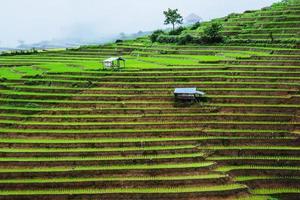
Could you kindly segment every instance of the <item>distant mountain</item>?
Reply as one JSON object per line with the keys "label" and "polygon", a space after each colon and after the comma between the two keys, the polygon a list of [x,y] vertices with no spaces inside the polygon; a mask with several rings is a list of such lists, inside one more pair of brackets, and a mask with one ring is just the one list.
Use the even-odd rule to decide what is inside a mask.
{"label": "distant mountain", "polygon": [[101,40],[96,41],[92,40],[85,40],[74,38],[66,38],[64,39],[55,39],[46,41],[42,41],[37,43],[27,44],[25,43],[18,46],[16,47],[19,49],[26,49],[35,48],[39,49],[56,48],[64,48],[80,46],[80,45],[95,44],[101,43],[103,41],[107,41],[105,40]]}
{"label": "distant mountain", "polygon": [[126,34],[122,33],[118,36],[120,37],[115,39],[119,39],[126,40],[134,39],[140,37],[142,37],[148,35],[152,33],[152,31],[144,31],[146,32],[142,31],[139,31],[139,32],[131,34]]}
{"label": "distant mountain", "polygon": [[193,13],[184,18],[185,23],[188,24],[193,24],[197,22],[201,22],[204,20],[202,18],[197,15]]}
{"label": "distant mountain", "polygon": [[43,41],[36,43],[29,44],[23,43],[17,46],[16,49],[29,49],[34,48],[38,49],[59,48],[63,48],[76,47],[84,45],[97,45],[106,43],[111,42],[113,42],[118,39],[124,40],[133,39],[147,35],[151,33],[152,32],[146,32],[140,31],[136,33],[128,34],[122,33],[118,35],[113,35],[109,37],[103,37],[99,39],[94,39],[86,38],[88,39],[74,38],[66,38]]}
{"label": "distant mountain", "polygon": [[0,47],[0,53],[1,51],[5,51],[14,50],[12,48]]}

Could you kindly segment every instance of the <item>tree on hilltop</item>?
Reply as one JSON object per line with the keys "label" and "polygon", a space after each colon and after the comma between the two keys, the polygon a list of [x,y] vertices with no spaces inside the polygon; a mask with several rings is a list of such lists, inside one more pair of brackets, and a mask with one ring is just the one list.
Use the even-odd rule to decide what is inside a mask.
{"label": "tree on hilltop", "polygon": [[169,8],[168,10],[163,12],[165,16],[166,19],[165,19],[164,23],[165,25],[172,24],[172,29],[173,27],[172,31],[173,30],[175,29],[175,25],[178,24],[182,24],[183,22],[183,17],[179,14],[178,9],[171,9]]}

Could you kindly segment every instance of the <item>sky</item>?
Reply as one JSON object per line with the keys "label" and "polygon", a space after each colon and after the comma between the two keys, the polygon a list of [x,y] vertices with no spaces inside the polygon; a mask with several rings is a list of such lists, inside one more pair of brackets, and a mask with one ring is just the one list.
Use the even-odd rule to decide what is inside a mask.
{"label": "sky", "polygon": [[237,13],[247,10],[258,9],[270,5],[279,0],[0,0],[0,46],[4,47],[14,47],[22,42],[29,43],[33,43],[46,40],[70,38],[87,39],[99,39],[123,32],[128,33],[134,33],[140,31],[149,31],[166,27],[163,23],[164,20],[163,11],[169,8],[177,8],[184,17],[192,13],[196,14],[205,20],[221,17],[234,12]]}

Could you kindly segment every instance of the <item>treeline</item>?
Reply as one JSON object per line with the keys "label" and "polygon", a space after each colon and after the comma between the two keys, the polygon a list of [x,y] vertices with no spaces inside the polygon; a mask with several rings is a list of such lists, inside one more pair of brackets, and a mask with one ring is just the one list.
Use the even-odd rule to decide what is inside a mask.
{"label": "treeline", "polygon": [[199,36],[194,36],[188,33],[185,33],[186,30],[196,30],[201,26],[200,22],[196,23],[190,27],[183,27],[181,26],[168,32],[161,30],[154,31],[149,37],[152,42],[167,43],[173,43],[182,45],[191,43],[198,44],[204,44],[219,43],[224,42],[224,37],[221,33],[223,26],[219,23],[216,22],[211,24],[204,29],[203,33]]}
{"label": "treeline", "polygon": [[9,56],[20,55],[24,55],[37,54],[38,52],[38,50],[34,48],[27,50],[17,50],[5,51],[0,53],[0,56]]}

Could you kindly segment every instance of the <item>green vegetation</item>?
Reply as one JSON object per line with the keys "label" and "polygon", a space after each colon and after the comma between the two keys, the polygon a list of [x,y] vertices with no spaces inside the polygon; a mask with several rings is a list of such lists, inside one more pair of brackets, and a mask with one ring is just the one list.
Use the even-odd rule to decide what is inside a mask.
{"label": "green vegetation", "polygon": [[163,12],[165,16],[165,18],[166,18],[164,22],[166,25],[171,24],[172,24],[172,28],[173,28],[172,30],[174,31],[176,23],[177,24],[182,24],[183,22],[183,17],[178,13],[178,9],[171,9],[169,8],[168,10]]}
{"label": "green vegetation", "polygon": [[[159,30],[145,37],[102,45],[93,45],[63,50],[49,50],[34,52],[6,52],[0,56],[0,196],[7,198],[53,199],[62,195],[67,198],[90,198],[115,197],[119,194],[130,195],[130,199],[136,199],[147,193],[152,200],[170,196],[184,199],[207,198],[249,200],[269,200],[286,196],[296,200],[299,195],[300,149],[299,138],[300,81],[299,77],[300,61],[299,38],[300,0],[282,2],[258,11],[247,11],[241,14],[234,14],[207,22],[174,28],[181,20],[177,10],[169,10],[167,22],[173,25],[173,30]],[[173,88],[194,87],[206,93],[199,103],[174,102]],[[126,59],[126,68],[118,71],[103,70],[101,62],[106,58],[120,56]]]}
{"label": "green vegetation", "polygon": [[300,167],[294,166],[262,166],[247,165],[243,166],[226,166],[217,168],[216,171],[221,172],[228,172],[234,170],[254,170],[252,169],[257,170],[290,170],[290,171],[294,170],[299,171],[300,169]]}
{"label": "green vegetation", "polygon": [[4,180],[0,180],[0,183],[58,183],[75,182],[79,182],[100,181],[111,181],[109,182],[118,181],[157,181],[188,180],[211,179],[222,178],[226,178],[226,175],[216,174],[206,174],[208,175],[203,175],[183,176],[158,176],[152,177],[146,176],[140,177],[110,177],[90,178],[62,178],[42,179],[16,179]]}
{"label": "green vegetation", "polygon": [[71,195],[80,194],[135,194],[133,193],[142,194],[148,194],[171,193],[181,193],[214,192],[220,192],[224,191],[237,189],[241,189],[245,188],[245,186],[240,184],[231,184],[233,185],[219,186],[214,186],[200,187],[202,188],[196,187],[191,187],[187,188],[183,187],[165,188],[139,188],[135,189],[131,188],[109,189],[89,189],[91,188],[83,189],[79,189],[51,190],[26,190],[4,191],[0,191],[0,195],[4,196],[5,195],[36,195],[59,194],[73,194]]}
{"label": "green vegetation", "polygon": [[126,156],[128,157],[120,156],[100,157],[30,157],[22,158],[18,157],[0,158],[0,162],[47,162],[68,161],[107,161],[128,160],[143,160],[150,159],[148,160],[157,159],[165,159],[186,158],[192,158],[201,157],[204,155],[201,153],[194,153],[192,154],[173,154],[175,155],[169,154],[152,155],[148,156]]}
{"label": "green vegetation", "polygon": [[107,165],[99,166],[78,166],[74,167],[70,166],[64,167],[32,167],[24,168],[26,167],[20,168],[21,167],[15,168],[0,168],[0,173],[22,173],[26,172],[30,173],[47,172],[59,172],[80,171],[95,171],[102,170],[106,171],[117,170],[143,170],[164,169],[170,169],[191,168],[203,168],[208,167],[214,164],[214,162],[202,162],[201,163],[197,163],[175,164],[172,165],[168,164],[156,164],[148,165],[144,164],[144,165],[139,164],[131,165],[113,165],[105,166]]}
{"label": "green vegetation", "polygon": [[212,24],[204,29],[204,35],[202,37],[202,41],[209,44],[212,43],[218,43],[223,41],[223,37],[221,33],[220,33],[223,28],[221,24],[219,23],[212,23]]}

